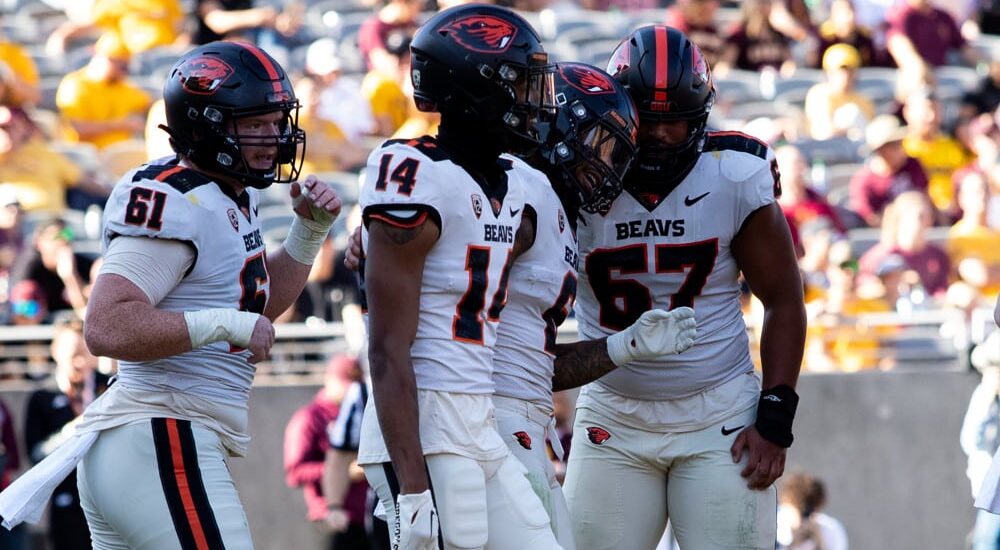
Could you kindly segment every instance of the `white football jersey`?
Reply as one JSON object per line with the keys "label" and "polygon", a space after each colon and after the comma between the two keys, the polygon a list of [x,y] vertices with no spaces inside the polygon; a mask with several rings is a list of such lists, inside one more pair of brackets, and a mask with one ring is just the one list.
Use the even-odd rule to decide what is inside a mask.
{"label": "white football jersey", "polygon": [[738,267],[729,247],[750,213],[774,202],[778,184],[773,152],[763,143],[737,132],[710,133],[697,163],[680,184],[655,205],[624,191],[615,201],[606,216],[582,213],[578,228],[580,255],[580,281],[577,308],[581,338],[597,339],[629,327],[643,312],[652,308],[694,307],[697,323],[697,338],[693,347],[680,354],[616,369],[596,382],[614,392],[634,399],[655,400],[672,399],[692,395],[752,370],[748,338],[739,303]]}
{"label": "white football jersey", "polygon": [[[122,235],[178,240],[189,243],[196,252],[193,266],[180,282],[156,307],[163,310],[180,312],[216,308],[228,308],[263,313],[270,291],[264,244],[257,212],[258,190],[249,187],[241,199],[245,201],[241,208],[231,194],[205,175],[179,165],[170,158],[152,162],[126,174],[114,188],[105,208],[103,242],[105,251],[112,238]],[[218,341],[187,352],[155,361],[141,362],[120,361],[119,382],[137,389],[169,390],[203,397],[217,403],[233,404],[246,408],[255,368],[246,361],[251,352]]]}
{"label": "white football jersey", "polygon": [[576,270],[577,256],[576,237],[558,197],[550,185],[531,184],[526,190],[526,203],[535,210],[537,219],[534,244],[516,259],[509,278],[508,302],[501,316],[494,357],[495,394],[503,396],[551,405],[554,350],[557,328],[571,312],[576,293]]}
{"label": "white football jersey", "polygon": [[[513,246],[524,206],[523,188],[528,185],[548,185],[543,175],[516,158],[502,158],[497,160],[506,169],[507,188],[505,193],[485,189],[462,168],[452,162],[431,137],[405,141],[389,141],[370,155],[360,198],[366,228],[373,219],[403,227],[431,218],[440,226],[440,237],[427,255],[423,274],[417,335],[410,351],[418,389],[465,393],[493,393],[492,372],[493,350],[500,314],[507,300],[508,277],[513,258]],[[362,231],[364,246],[368,248],[368,231]]]}

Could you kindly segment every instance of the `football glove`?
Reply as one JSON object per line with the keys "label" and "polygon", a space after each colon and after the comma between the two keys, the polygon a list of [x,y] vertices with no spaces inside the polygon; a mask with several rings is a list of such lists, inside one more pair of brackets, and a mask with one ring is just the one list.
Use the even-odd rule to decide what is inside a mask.
{"label": "football glove", "polygon": [[669,311],[655,309],[645,312],[629,327],[608,337],[607,346],[609,358],[619,367],[634,361],[654,359],[661,356],[681,353],[693,345],[696,334],[696,322],[693,309],[686,307],[682,307]]}
{"label": "football glove", "polygon": [[399,538],[394,542],[393,550],[438,550],[438,532],[439,528],[437,512],[434,506],[430,490],[426,490],[422,493],[400,494],[396,499],[398,528],[396,532]]}

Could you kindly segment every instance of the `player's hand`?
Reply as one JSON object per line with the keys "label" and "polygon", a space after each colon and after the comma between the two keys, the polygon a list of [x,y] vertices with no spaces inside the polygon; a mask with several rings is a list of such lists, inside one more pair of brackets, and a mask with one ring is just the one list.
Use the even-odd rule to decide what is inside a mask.
{"label": "player's hand", "polygon": [[354,231],[349,240],[348,247],[345,253],[344,263],[346,267],[355,272],[359,271],[361,262],[364,258],[364,254],[361,233],[361,227],[359,226]]}
{"label": "player's hand", "polygon": [[393,550],[438,550],[438,519],[436,510],[434,506],[430,490],[420,493],[400,494],[397,498],[397,507],[399,526],[397,530],[400,538],[393,543]]}
{"label": "player's hand", "polygon": [[655,309],[645,312],[630,326],[624,330],[608,337],[607,345],[610,358],[616,365],[621,366],[632,361],[653,359],[661,356],[681,353],[692,346],[696,335],[696,322],[694,310],[686,306],[669,311]]}
{"label": "player's hand", "polygon": [[325,519],[325,523],[330,530],[335,533],[346,532],[349,526],[349,517],[347,513],[343,508],[329,510]]}
{"label": "player's hand", "polygon": [[308,175],[301,184],[293,182],[290,187],[290,195],[292,199],[295,213],[302,219],[313,221],[328,228],[332,226],[341,211],[342,201],[336,191],[329,185],[319,180],[313,175]]}
{"label": "player's hand", "polygon": [[751,489],[762,490],[772,485],[784,472],[786,453],[786,449],[763,438],[757,431],[755,427],[751,425],[745,429],[738,435],[731,448],[731,452],[734,463],[738,463],[745,452],[749,453],[747,463],[740,475],[747,479],[747,486]]}
{"label": "player's hand", "polygon": [[253,364],[270,359],[270,350],[275,340],[275,333],[274,328],[270,320],[266,316],[260,315],[256,323],[249,343],[247,348],[252,354],[248,359],[249,363]]}

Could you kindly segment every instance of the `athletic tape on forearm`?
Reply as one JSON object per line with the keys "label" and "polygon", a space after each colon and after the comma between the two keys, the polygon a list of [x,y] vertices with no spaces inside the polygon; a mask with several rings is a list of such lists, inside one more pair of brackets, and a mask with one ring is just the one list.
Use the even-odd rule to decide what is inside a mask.
{"label": "athletic tape on forearm", "polygon": [[799,398],[793,388],[787,385],[780,385],[773,388],[762,391],[759,399],[755,427],[762,437],[775,444],[786,448],[790,447],[793,441],[792,426]]}
{"label": "athletic tape on forearm", "polygon": [[185,312],[184,316],[193,350],[211,343],[223,341],[244,348],[248,347],[255,326],[260,316],[259,314],[226,308],[219,308]]}
{"label": "athletic tape on forearm", "polygon": [[283,245],[284,249],[296,262],[307,265],[312,264],[329,232],[330,226],[320,222],[309,220],[296,216],[291,225]]}

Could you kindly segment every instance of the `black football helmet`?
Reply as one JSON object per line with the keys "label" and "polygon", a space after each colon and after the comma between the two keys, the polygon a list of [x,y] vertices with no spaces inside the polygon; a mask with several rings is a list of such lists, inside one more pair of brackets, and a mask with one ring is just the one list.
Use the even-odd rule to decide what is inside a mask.
{"label": "black football helmet", "polygon": [[555,79],[556,101],[559,106],[558,115],[549,132],[547,141],[528,162],[548,175],[568,210],[577,207],[587,212],[605,214],[622,190],[622,181],[636,155],[637,112],[633,102],[625,88],[602,70],[590,65],[575,63],[556,63]]}
{"label": "black football helmet", "polygon": [[555,115],[553,68],[535,30],[519,15],[508,9],[491,5],[466,4],[439,12],[418,29],[411,43],[411,77],[416,105],[420,111],[440,112],[444,117],[455,116],[479,125],[486,134],[507,150],[513,152],[528,152],[544,141],[548,123]]}
{"label": "black football helmet", "polygon": [[[299,104],[288,76],[280,65],[267,53],[252,44],[220,41],[202,45],[184,55],[172,68],[163,89],[167,125],[162,127],[170,136],[170,143],[175,152],[190,159],[200,168],[235,178],[245,185],[263,189],[274,182],[287,183],[298,179],[305,150],[305,132],[298,127]],[[235,119],[275,112],[282,113],[278,134],[272,136],[240,135],[236,133]],[[267,169],[254,169],[244,156],[243,148],[248,146],[259,147],[275,146],[277,150],[272,166]]]}
{"label": "black football helmet", "polygon": [[715,88],[710,69],[700,49],[679,30],[661,25],[643,26],[632,32],[615,50],[608,65],[608,72],[627,88],[638,109],[640,124],[661,121],[688,121],[688,136],[681,144],[665,145],[660,142],[640,143],[636,169],[661,177],[684,176],[697,159],[706,129],[707,120],[715,100]]}

